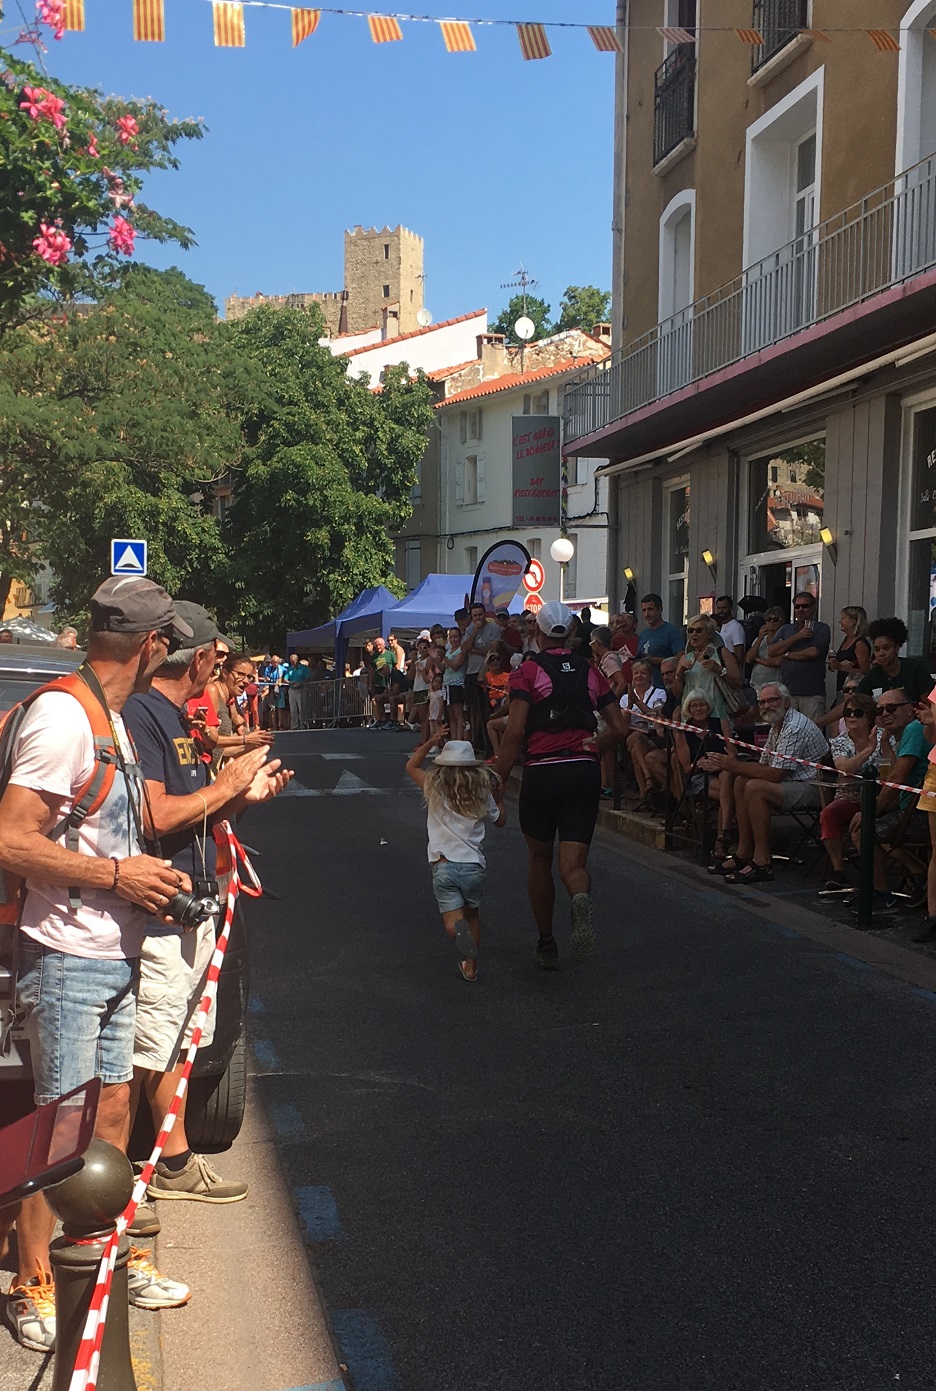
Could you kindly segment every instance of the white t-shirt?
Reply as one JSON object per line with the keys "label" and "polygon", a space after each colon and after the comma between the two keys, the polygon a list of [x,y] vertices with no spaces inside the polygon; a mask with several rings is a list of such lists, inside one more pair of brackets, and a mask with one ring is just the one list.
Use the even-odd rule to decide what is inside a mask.
{"label": "white t-shirt", "polygon": [[[109,891],[82,889],[80,906],[71,908],[68,888],[27,877],[27,894],[21,926],[26,934],[47,947],[78,957],[101,959],[134,958],[140,954],[148,920],[143,911]],[[65,692],[49,692],[37,698],[27,713],[13,750],[11,784],[65,799],[46,829],[51,830],[70,811],[72,799],[93,773],[93,737],[89,722],[77,699]],[[125,778],[118,765],[109,796],[98,812],[84,821],[78,832],[78,853],[100,857],[125,858],[142,852],[135,829]],[[133,765],[134,757],[121,717],[111,714],[125,760]]]}
{"label": "white t-shirt", "polygon": [[[641,699],[643,705],[650,709],[655,709],[663,705],[666,699],[666,690],[658,687],[651,687]],[[631,729],[645,732],[660,729],[638,713],[634,713],[630,720]],[[629,697],[626,692],[620,699],[619,703],[622,710],[628,710]]]}
{"label": "white t-shirt", "polygon": [[428,835],[428,859],[431,864],[443,858],[454,863],[476,863],[483,867],[486,863],[482,850],[487,821],[494,822],[499,818],[499,810],[492,796],[488,797],[487,816],[477,820],[457,814],[446,803],[436,812],[429,808],[427,821]]}
{"label": "white t-shirt", "polygon": [[736,656],[736,648],[741,647],[742,660],[747,649],[746,636],[745,631],[741,623],[735,619],[729,619],[719,630],[722,641]]}
{"label": "white t-shirt", "polygon": [[611,684],[612,677],[623,670],[623,661],[619,653],[610,649],[602,658],[600,664],[600,669],[602,673]]}

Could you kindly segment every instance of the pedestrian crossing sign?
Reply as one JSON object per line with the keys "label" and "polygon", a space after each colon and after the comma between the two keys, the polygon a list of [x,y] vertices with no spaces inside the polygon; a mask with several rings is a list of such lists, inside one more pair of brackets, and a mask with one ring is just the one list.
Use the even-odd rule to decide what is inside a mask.
{"label": "pedestrian crossing sign", "polygon": [[116,576],[145,576],[147,572],[147,540],[119,538],[111,540],[111,575]]}

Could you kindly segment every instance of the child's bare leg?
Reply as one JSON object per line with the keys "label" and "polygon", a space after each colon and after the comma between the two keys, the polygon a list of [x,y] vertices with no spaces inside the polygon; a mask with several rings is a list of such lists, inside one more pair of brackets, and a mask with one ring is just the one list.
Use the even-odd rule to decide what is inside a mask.
{"label": "child's bare leg", "polygon": [[463,740],[464,736],[464,708],[462,704],[452,703],[448,708],[451,737],[455,740]]}
{"label": "child's bare leg", "polygon": [[[476,955],[480,941],[480,930],[479,909],[465,906],[461,908],[445,912],[441,915],[446,933],[454,940],[456,936],[456,925],[460,922],[467,923],[474,946]],[[470,980],[476,973],[476,961],[471,958],[462,958],[465,973]]]}

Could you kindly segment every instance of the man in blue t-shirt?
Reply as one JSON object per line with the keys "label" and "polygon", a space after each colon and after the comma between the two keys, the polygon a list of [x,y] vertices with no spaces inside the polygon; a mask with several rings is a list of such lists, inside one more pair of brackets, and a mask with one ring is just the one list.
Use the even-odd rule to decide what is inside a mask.
{"label": "man in blue t-shirt", "polygon": [[[216,848],[212,832],[215,821],[234,818],[247,804],[269,800],[283,789],[292,777],[261,748],[226,762],[213,783],[194,743],[185,702],[203,693],[214,668],[218,627],[205,609],[196,604],[181,601],[175,606],[193,632],[190,645],[169,653],[146,694],[130,696],[122,714],[135,743],[146,790],[144,825],[151,851],[191,879],[196,897],[218,896]],[[133,1063],[136,1076],[149,1101],[157,1134],[176,1090],[183,1059],[191,1041],[192,1023],[215,944],[216,917],[210,917],[191,930],[153,920],[143,944]],[[230,1203],[246,1196],[246,1184],[222,1180],[201,1156],[191,1153],[185,1131],[185,1098],[148,1189],[148,1196]],[[201,1035],[203,1046],[213,1041],[214,1009]],[[159,1230],[155,1212],[147,1232]]]}
{"label": "man in blue t-shirt", "polygon": [[[877,709],[885,736],[897,750],[897,757],[885,779],[886,782],[921,787],[927,771],[930,747],[922,723],[915,718],[913,703],[902,688],[882,691],[877,702]],[[882,846],[892,843],[895,831],[913,802],[917,800],[911,792],[898,792],[890,787],[883,787],[877,795],[875,814],[875,830],[874,891],[872,909],[873,914],[892,913],[899,902],[888,890],[885,855]],[[917,810],[912,813],[912,821],[917,822],[912,839],[928,840],[929,815]],[[861,821],[860,813],[851,821],[850,832],[854,843],[858,844]],[[851,910],[857,914],[857,904]]]}
{"label": "man in blue t-shirt", "polygon": [[638,657],[650,663],[653,673],[653,685],[662,688],[661,663],[669,657],[678,657],[685,649],[685,638],[681,630],[662,618],[662,597],[651,592],[643,597],[641,604],[644,626],[638,636]]}

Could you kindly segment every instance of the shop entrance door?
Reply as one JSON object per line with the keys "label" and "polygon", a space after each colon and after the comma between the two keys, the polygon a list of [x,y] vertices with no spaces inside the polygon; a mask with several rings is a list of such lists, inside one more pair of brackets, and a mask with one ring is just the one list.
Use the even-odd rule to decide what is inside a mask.
{"label": "shop entrance door", "polygon": [[785,550],[780,557],[776,552],[746,557],[742,567],[739,589],[744,594],[755,594],[763,596],[769,606],[782,608],[788,622],[793,620],[793,594],[802,591],[811,592],[819,601],[821,582],[822,546]]}

